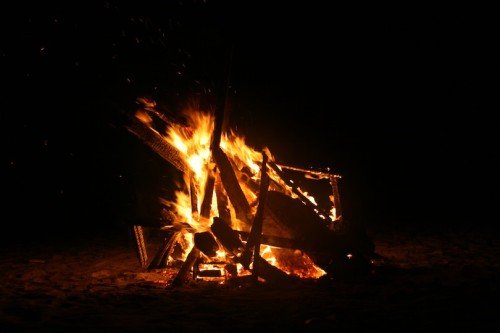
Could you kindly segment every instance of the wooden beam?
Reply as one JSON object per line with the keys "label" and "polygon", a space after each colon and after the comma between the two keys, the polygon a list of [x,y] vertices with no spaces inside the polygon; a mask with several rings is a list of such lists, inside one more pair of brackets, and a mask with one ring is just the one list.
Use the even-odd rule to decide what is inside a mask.
{"label": "wooden beam", "polygon": [[[264,209],[269,185],[269,177],[267,173],[267,155],[263,153],[263,160],[261,166],[261,174],[260,189],[258,197],[258,205],[256,213],[253,221],[251,230],[243,253],[241,258],[241,262],[244,267],[248,269],[251,259],[253,253],[254,258],[257,258],[260,254],[260,242],[262,231]],[[255,269],[255,260],[254,261],[254,271]]]}
{"label": "wooden beam", "polygon": [[126,128],[166,161],[183,173],[188,171],[189,167],[185,163],[181,153],[165,139],[162,135],[152,128],[146,125],[137,119],[133,118]]}

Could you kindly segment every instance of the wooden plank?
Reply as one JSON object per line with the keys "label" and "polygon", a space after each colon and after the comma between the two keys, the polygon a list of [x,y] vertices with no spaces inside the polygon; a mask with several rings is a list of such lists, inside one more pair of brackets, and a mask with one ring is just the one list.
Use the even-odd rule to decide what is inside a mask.
{"label": "wooden plank", "polygon": [[218,168],[223,186],[235,210],[236,216],[238,219],[249,225],[250,225],[251,215],[251,211],[250,206],[239,184],[238,180],[227,156],[220,147],[215,147],[212,153]]}
{"label": "wooden plank", "polygon": [[[261,176],[260,189],[258,197],[258,205],[256,213],[253,221],[251,230],[243,253],[241,257],[241,262],[244,267],[248,269],[251,259],[252,253],[256,259],[260,252],[260,240],[262,232],[263,217],[265,204],[269,185],[269,178],[267,172],[267,155],[263,153],[263,160],[261,166]],[[255,259],[254,261],[254,271],[255,269]]]}
{"label": "wooden plank", "polygon": [[229,208],[229,200],[226,193],[225,192],[222,182],[220,178],[220,174],[219,173],[216,177],[215,182],[215,190],[217,202],[219,217],[226,221],[231,221],[231,214]]}
{"label": "wooden plank", "polygon": [[167,142],[166,138],[152,128],[144,124],[137,119],[133,118],[126,128],[166,161],[182,172],[186,172],[190,169],[185,163],[181,153],[173,146]]}
{"label": "wooden plank", "polygon": [[134,236],[136,243],[137,252],[141,266],[142,267],[146,267],[148,258],[144,240],[143,231],[143,230],[142,226],[138,225],[133,225]]}

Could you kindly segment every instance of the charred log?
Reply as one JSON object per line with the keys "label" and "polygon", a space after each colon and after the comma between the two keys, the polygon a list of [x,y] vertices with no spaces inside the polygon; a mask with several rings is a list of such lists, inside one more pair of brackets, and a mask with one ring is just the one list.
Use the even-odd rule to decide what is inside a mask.
{"label": "charred log", "polygon": [[212,234],[209,232],[203,232],[201,233],[195,233],[194,238],[194,242],[196,247],[203,253],[209,257],[215,257],[217,253],[215,253],[219,250],[219,246],[216,241]]}

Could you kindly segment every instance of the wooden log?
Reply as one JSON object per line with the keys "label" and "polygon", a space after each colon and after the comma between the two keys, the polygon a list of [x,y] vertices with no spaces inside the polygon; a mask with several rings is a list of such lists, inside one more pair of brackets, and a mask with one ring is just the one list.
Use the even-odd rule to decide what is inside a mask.
{"label": "wooden log", "polygon": [[217,254],[218,249],[219,251],[219,246],[216,241],[213,235],[209,232],[203,232],[199,233],[195,233],[194,236],[194,243],[196,247],[197,248],[203,253],[209,257],[215,257]]}
{"label": "wooden log", "polygon": [[235,210],[236,217],[248,225],[250,225],[251,215],[250,206],[239,184],[238,180],[227,156],[220,147],[216,147],[212,152],[214,159],[217,164],[223,186]]}
{"label": "wooden log", "polygon": [[125,127],[161,157],[182,172],[186,172],[190,169],[185,163],[181,153],[173,146],[159,133],[157,131],[141,122],[137,119],[132,119],[130,123]]}

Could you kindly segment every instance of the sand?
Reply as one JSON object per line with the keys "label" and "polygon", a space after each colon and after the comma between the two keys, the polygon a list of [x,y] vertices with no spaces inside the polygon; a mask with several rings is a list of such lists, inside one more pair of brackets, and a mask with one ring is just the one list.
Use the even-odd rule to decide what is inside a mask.
{"label": "sand", "polygon": [[175,274],[175,269],[146,272],[140,267],[130,240],[98,238],[86,240],[13,246],[2,251],[0,262],[0,332],[100,332],[215,331],[220,332],[255,331],[366,331],[370,332],[417,331],[436,328],[449,330],[490,331],[500,329],[500,281],[499,240],[487,233],[446,232],[421,234],[400,231],[396,232],[373,233],[377,253],[385,258],[376,262],[370,275],[354,281],[343,281],[327,279],[274,286],[266,284],[247,286],[192,283],[176,289],[166,286]]}

